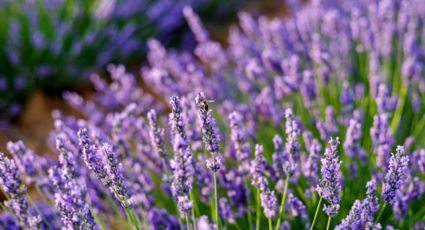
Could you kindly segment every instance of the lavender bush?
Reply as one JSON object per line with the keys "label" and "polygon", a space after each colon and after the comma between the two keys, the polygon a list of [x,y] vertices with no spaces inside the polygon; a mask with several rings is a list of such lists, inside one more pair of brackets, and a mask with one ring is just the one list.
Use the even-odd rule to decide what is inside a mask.
{"label": "lavender bush", "polygon": [[[212,40],[192,8],[184,8],[183,12],[198,42],[193,54],[167,50],[156,40],[149,40],[148,64],[140,68],[143,79],[154,91],[154,95],[137,86],[134,76],[126,72],[124,66],[109,65],[112,81],[108,83],[96,76],[90,78],[97,91],[91,100],[84,100],[77,93],[67,92],[64,97],[70,105],[86,116],[83,120],[54,111],[55,127],[47,141],[54,148],[57,143],[59,161],[36,156],[20,142],[9,147],[13,160],[1,155],[0,169],[5,172],[1,179],[2,189],[11,202],[20,201],[19,212],[10,205],[4,205],[0,223],[7,228],[19,228],[25,215],[36,227],[57,229],[64,226],[87,229],[330,229],[423,229],[424,222],[425,125],[423,51],[425,9],[419,0],[394,0],[360,1],[313,1],[306,6],[294,5],[293,15],[284,19],[254,18],[246,13],[240,12],[240,24],[231,29],[227,48]],[[43,208],[34,213],[23,193],[23,182],[36,188],[44,205],[50,207],[50,214]],[[26,161],[35,158],[34,169],[27,167]],[[19,174],[32,179],[22,181]]]}
{"label": "lavender bush", "polygon": [[77,82],[88,78],[93,71],[103,71],[105,66],[110,62],[127,63],[133,63],[140,60],[142,55],[146,53],[146,41],[154,36],[167,44],[190,47],[187,43],[192,40],[184,25],[182,9],[185,5],[190,5],[199,11],[207,18],[229,16],[229,13],[242,5],[242,1],[216,1],[204,0],[200,1],[186,0],[177,1],[117,0],[72,1],[66,0],[27,0],[23,1],[3,0],[0,3],[0,108],[2,112],[0,116],[0,125],[10,119],[16,118],[22,110],[22,104],[35,88],[45,90],[51,93],[58,92],[73,85]]}

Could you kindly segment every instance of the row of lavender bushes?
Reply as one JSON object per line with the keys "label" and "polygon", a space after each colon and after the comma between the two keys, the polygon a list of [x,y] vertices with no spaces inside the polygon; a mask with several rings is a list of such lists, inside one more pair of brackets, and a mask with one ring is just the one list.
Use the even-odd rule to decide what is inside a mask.
{"label": "row of lavender bushes", "polygon": [[[424,78],[423,61],[425,32],[424,27],[425,7],[421,0],[313,1],[308,5],[299,7],[286,19],[254,18],[245,13],[239,13],[240,23],[231,29],[227,49],[212,40],[191,8],[184,8],[183,12],[198,42],[193,54],[168,51],[156,40],[148,41],[148,64],[140,70],[145,83],[155,91],[155,98],[138,87],[134,76],[126,72],[124,66],[109,66],[112,84],[95,75],[90,78],[97,91],[91,100],[83,100],[77,93],[67,92],[64,97],[70,105],[85,115],[85,119],[78,119],[54,110],[55,127],[48,142],[59,154],[59,160],[43,158],[24,146],[22,142],[10,142],[7,147],[14,159],[0,156],[0,184],[8,200],[2,204],[3,212],[0,223],[8,229],[57,229],[61,226],[67,229],[365,229],[424,229],[425,207],[425,153]],[[34,187],[41,199],[35,202],[27,193],[27,186]]]}
{"label": "row of lavender bushes", "polygon": [[108,63],[133,63],[140,60],[146,52],[146,40],[154,36],[167,44],[183,44],[192,40],[185,29],[181,11],[184,5],[191,5],[206,18],[227,16],[238,7],[242,5],[242,1],[217,1],[203,0],[199,1],[187,0],[174,1],[164,0],[159,1],[137,0],[97,0],[91,1],[75,0],[0,0],[0,126],[5,126],[8,119],[16,119],[22,111],[22,104],[36,88],[52,93],[71,87],[80,81],[87,78],[94,71],[102,71]]}

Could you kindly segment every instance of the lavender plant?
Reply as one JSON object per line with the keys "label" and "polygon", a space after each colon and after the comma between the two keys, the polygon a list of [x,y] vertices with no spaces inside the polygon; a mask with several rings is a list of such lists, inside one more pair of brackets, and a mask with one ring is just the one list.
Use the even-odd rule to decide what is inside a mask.
{"label": "lavender plant", "polygon": [[87,2],[82,1],[48,0],[18,2],[10,0],[5,0],[0,3],[0,43],[0,108],[3,112],[0,117],[0,128],[5,129],[8,120],[17,118],[23,110],[23,103],[36,88],[50,92],[58,92],[88,78],[91,73],[95,71],[101,72],[110,62],[132,63],[141,58],[141,54],[145,54],[148,39],[154,36],[166,44],[184,47],[189,47],[190,35],[184,26],[182,10],[184,6],[189,5],[198,10],[206,17],[217,16],[228,17],[229,13],[243,5],[243,1],[234,1],[227,3],[220,1],[196,1],[184,0],[176,2],[138,0],[134,1],[98,0]]}
{"label": "lavender plant", "polygon": [[[97,77],[91,78],[96,90],[91,100],[85,100],[76,93],[65,93],[65,99],[86,117],[80,119],[54,112],[55,127],[48,141],[53,148],[55,137],[62,138],[64,148],[59,148],[60,158],[46,160],[46,164],[59,172],[66,171],[65,179],[84,182],[86,188],[78,190],[72,189],[46,191],[85,198],[97,227],[109,229],[281,229],[422,229],[424,220],[425,122],[423,63],[424,39],[423,21],[425,14],[418,0],[357,1],[314,1],[304,6],[295,4],[290,17],[269,19],[265,17],[255,18],[244,12],[239,13],[240,24],[230,30],[228,47],[212,40],[193,9],[185,8],[184,13],[199,43],[193,53],[168,51],[156,40],[149,43],[148,62],[141,70],[143,80],[155,92],[154,96],[137,86],[135,76],[126,72],[123,66],[110,66],[112,82],[108,83]],[[17,171],[36,180],[47,175],[29,170],[24,160],[37,158],[26,152],[10,148],[20,167],[5,162],[5,172],[17,181]],[[20,226],[20,215],[34,217],[31,206],[26,204],[24,214],[15,212],[8,206],[4,206],[1,222],[4,226]],[[67,220],[67,214],[50,200],[51,194],[46,192],[46,204],[58,218],[53,220]],[[77,214],[86,208],[75,202],[65,204],[78,206]],[[73,170],[78,177],[71,177]],[[163,175],[170,180],[162,180]]]}

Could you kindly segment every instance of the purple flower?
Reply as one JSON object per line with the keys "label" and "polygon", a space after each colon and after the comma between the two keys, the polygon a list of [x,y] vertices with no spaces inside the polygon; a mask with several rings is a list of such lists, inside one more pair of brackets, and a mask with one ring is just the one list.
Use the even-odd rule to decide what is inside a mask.
{"label": "purple flower", "polygon": [[385,179],[382,190],[382,197],[384,201],[392,205],[394,204],[396,195],[398,190],[399,190],[401,185],[403,184],[405,180],[407,175],[408,165],[409,160],[405,153],[404,147],[400,146],[397,146],[396,153],[393,153],[390,159],[389,167],[388,171],[385,176]]}
{"label": "purple flower", "polygon": [[346,81],[344,81],[342,87],[342,89],[340,99],[342,106],[343,104],[343,110],[342,108],[343,113],[348,113],[351,111],[352,111],[354,105],[355,97],[353,90],[350,86],[350,84]]}
{"label": "purple flower", "polygon": [[38,229],[41,221],[41,217],[37,215],[31,215],[29,212],[29,205],[27,197],[26,198],[27,193],[26,188],[20,179],[20,175],[17,167],[14,160],[8,159],[4,154],[0,152],[0,185],[2,189],[10,198],[4,202],[5,206],[14,214],[16,218],[18,223],[22,228],[34,230]]}
{"label": "purple flower", "polygon": [[164,160],[168,159],[167,158],[167,152],[164,145],[164,129],[160,128],[158,124],[157,116],[155,110],[154,111],[153,109],[148,112],[147,116],[149,123],[149,128],[150,128],[149,132],[152,146],[154,149],[157,155],[161,157]]}
{"label": "purple flower", "polygon": [[236,157],[238,161],[239,165],[238,167],[242,173],[247,173],[249,170],[250,158],[251,152],[249,144],[246,139],[247,134],[246,133],[243,127],[242,121],[242,117],[238,112],[234,112],[229,115],[229,119],[231,131],[231,139],[233,143],[234,147],[236,151]]}
{"label": "purple flower", "polygon": [[340,224],[334,228],[340,230],[347,229],[365,229],[372,224],[373,220],[373,216],[375,212],[379,209],[378,199],[376,195],[376,181],[373,179],[367,183],[366,188],[367,188],[366,197],[364,200],[356,200],[353,205],[347,217],[342,220],[341,224]]}
{"label": "purple flower", "polygon": [[289,211],[291,217],[300,217],[304,220],[307,227],[309,226],[309,222],[307,213],[307,209],[303,202],[297,198],[292,192],[290,192],[288,193],[286,209]]}
{"label": "purple flower", "polygon": [[31,149],[27,149],[22,141],[18,141],[16,142],[8,142],[7,147],[8,151],[12,154],[19,170],[25,177],[28,184],[41,179],[37,177],[40,176],[45,168],[47,163],[45,159],[35,154]]}
{"label": "purple flower", "polygon": [[174,216],[170,214],[165,210],[161,209],[154,208],[149,211],[149,212],[147,217],[151,225],[150,228],[154,230],[173,229],[180,229],[180,226],[178,221]]}
{"label": "purple flower", "polygon": [[72,154],[65,148],[64,143],[61,137],[57,137],[56,142],[56,147],[60,153],[59,158],[59,167],[52,167],[49,171],[49,176],[54,185],[55,189],[54,196],[55,204],[61,216],[62,223],[66,228],[71,229],[85,228],[90,229],[99,229],[92,215],[89,207],[85,198],[86,194],[85,190],[86,186],[84,182],[80,180],[77,182],[77,177],[76,172],[77,166]]}
{"label": "purple flower", "polygon": [[264,175],[265,174],[266,166],[266,162],[263,154],[264,150],[263,146],[257,144],[255,147],[255,159],[251,162],[250,173],[250,174],[252,178],[252,185],[259,189],[261,191],[265,191],[268,187],[268,182]]}
{"label": "purple flower", "polygon": [[283,183],[286,177],[292,176],[291,179],[296,180],[298,175],[294,176],[294,174],[297,166],[298,165],[294,163],[292,156],[284,149],[282,140],[279,135],[275,135],[273,139],[273,140],[275,151],[272,156],[273,161],[272,166],[274,173],[271,175],[273,179],[275,176],[278,180],[276,187],[278,191],[283,191],[284,183]]}
{"label": "purple flower", "polygon": [[118,162],[118,156],[113,150],[111,145],[105,142],[99,149],[90,139],[86,128],[79,129],[78,135],[80,140],[80,144],[83,149],[83,158],[86,165],[88,169],[92,171],[96,176],[114,195],[120,202],[123,207],[126,208],[132,204],[131,200],[129,200],[129,195],[126,186],[124,182],[122,168],[122,164]]}
{"label": "purple flower", "polygon": [[300,147],[299,138],[300,130],[298,122],[294,119],[293,113],[291,108],[287,108],[285,112],[286,123],[285,124],[285,132],[287,136],[287,138],[285,146],[286,151],[289,155],[289,162],[290,160],[293,165],[294,163],[293,161],[297,162],[300,156],[299,157]]}
{"label": "purple flower", "polygon": [[180,135],[183,140],[185,141],[187,140],[185,128],[185,122],[183,119],[183,113],[179,97],[175,96],[172,96],[170,100],[171,108],[172,106],[172,111],[169,116],[169,121],[171,128],[171,137],[173,142],[175,140],[174,139],[176,135]]}
{"label": "purple flower", "polygon": [[316,188],[317,185],[319,181],[319,170],[318,165],[320,158],[320,153],[322,149],[322,147],[317,139],[313,139],[309,147],[308,148],[308,152],[309,154],[307,159],[303,161],[305,163],[301,165],[301,167],[302,171],[308,182],[312,188]]}
{"label": "purple flower", "polygon": [[176,197],[178,204],[179,210],[182,217],[190,211],[192,207],[192,201],[190,201],[189,197],[192,186],[193,181],[194,171],[192,164],[192,156],[190,152],[190,149],[185,140],[178,134],[176,134],[174,142],[174,157],[171,163],[171,167],[173,170],[173,181],[171,186],[172,194]]}
{"label": "purple flower", "polygon": [[340,195],[342,188],[341,181],[342,183],[342,175],[340,169],[341,163],[338,156],[338,152],[339,138],[337,137],[336,139],[332,139],[328,142],[329,144],[328,148],[326,149],[323,157],[321,161],[321,173],[322,177],[316,189],[321,197],[329,202],[329,205],[324,205],[324,211],[327,215],[332,217],[336,215],[340,207]]}
{"label": "purple flower", "polygon": [[107,143],[103,143],[100,149],[100,156],[102,156],[103,166],[101,166],[105,169],[106,173],[108,182],[107,184],[110,190],[120,202],[124,208],[125,208],[132,204],[132,200],[129,200],[129,195],[124,181],[122,169],[122,164],[118,162],[117,158],[117,154],[112,150],[112,146]]}
{"label": "purple flower", "polygon": [[268,186],[268,181],[264,174],[266,170],[267,164],[263,154],[264,150],[263,146],[257,144],[255,147],[255,158],[251,164],[250,174],[252,178],[252,184],[259,190],[260,194],[261,201],[261,205],[267,218],[274,218],[277,214],[277,199],[274,191],[270,190]]}
{"label": "purple flower", "polygon": [[379,115],[374,116],[373,126],[370,130],[371,137],[373,142],[373,147],[374,151],[377,155],[376,162],[377,166],[384,170],[386,170],[388,166],[388,162],[390,157],[391,149],[394,143],[394,139],[388,123],[388,114],[384,113]]}
{"label": "purple flower", "polygon": [[373,179],[368,182],[367,183],[366,187],[367,189],[366,194],[366,198],[364,201],[370,213],[372,214],[378,211],[379,207],[379,203],[377,195],[377,183],[375,179]]}
{"label": "purple flower", "polygon": [[200,20],[198,16],[194,13],[193,9],[189,6],[185,6],[183,10],[183,14],[185,17],[190,27],[196,38],[197,42],[201,43],[206,42],[209,40],[208,32],[204,29]]}
{"label": "purple flower", "polygon": [[326,119],[325,126],[328,134],[333,135],[334,135],[338,134],[338,126],[336,120],[336,115],[333,107],[331,106],[327,106],[325,111],[326,117]]}
{"label": "purple flower", "polygon": [[343,146],[346,153],[349,157],[356,159],[360,159],[365,165],[367,158],[367,156],[365,150],[360,146],[360,142],[362,137],[362,130],[361,123],[358,121],[354,119],[350,119],[349,124],[347,130],[347,132]]}
{"label": "purple flower", "polygon": [[[201,132],[196,122],[188,122],[186,131],[188,137],[191,143],[191,146],[194,152],[199,152],[202,150],[202,137]],[[196,121],[197,119],[197,113],[196,104],[193,100],[194,95],[192,93],[181,99],[181,102],[183,110],[183,120],[188,121]]]}
{"label": "purple flower", "polygon": [[219,210],[220,216],[228,222],[232,224],[235,223],[236,219],[235,214],[231,208],[230,204],[227,198],[222,197],[222,198],[219,199]]}
{"label": "purple flower", "polygon": [[208,106],[208,101],[207,101],[203,92],[201,92],[196,96],[195,100],[199,108],[198,113],[201,124],[203,136],[204,143],[208,152],[211,154],[211,159],[207,160],[207,166],[211,171],[216,172],[220,169],[223,163],[221,155],[219,151],[219,138],[218,129],[215,120],[211,115],[211,111]]}
{"label": "purple flower", "polygon": [[197,228],[197,229],[202,230],[216,230],[218,229],[217,226],[212,223],[210,223],[207,216],[203,216],[199,217],[196,224]]}
{"label": "purple flower", "polygon": [[277,216],[278,208],[277,203],[277,199],[274,191],[268,189],[266,190],[261,192],[260,195],[261,205],[263,208],[266,218],[273,218]]}
{"label": "purple flower", "polygon": [[380,84],[379,85],[377,95],[375,99],[377,104],[379,114],[380,113],[384,113],[393,111],[397,106],[398,100],[398,98],[394,96],[395,97],[391,97],[388,89],[386,84],[382,83]]}
{"label": "purple flower", "polygon": [[356,200],[351,208],[351,209],[348,216],[344,219],[343,220],[341,224],[335,227],[335,229],[341,230],[346,229],[365,229],[366,224],[368,223],[367,220],[367,215],[368,215],[367,211],[364,207],[364,203],[360,200]]}
{"label": "purple flower", "polygon": [[101,182],[107,186],[111,185],[108,177],[107,172],[104,166],[102,158],[98,155],[98,151],[96,146],[88,136],[88,132],[86,128],[83,128],[78,131],[78,135],[81,147],[82,147],[82,151],[83,159],[88,169],[91,170]]}

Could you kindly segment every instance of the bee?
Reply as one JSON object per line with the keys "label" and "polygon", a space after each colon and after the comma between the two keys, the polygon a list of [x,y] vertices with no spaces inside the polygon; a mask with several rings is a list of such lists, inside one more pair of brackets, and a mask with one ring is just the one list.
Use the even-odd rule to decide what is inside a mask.
{"label": "bee", "polygon": [[200,107],[201,111],[206,112],[209,110],[209,106],[208,103],[211,103],[215,101],[212,100],[202,100],[200,103]]}

